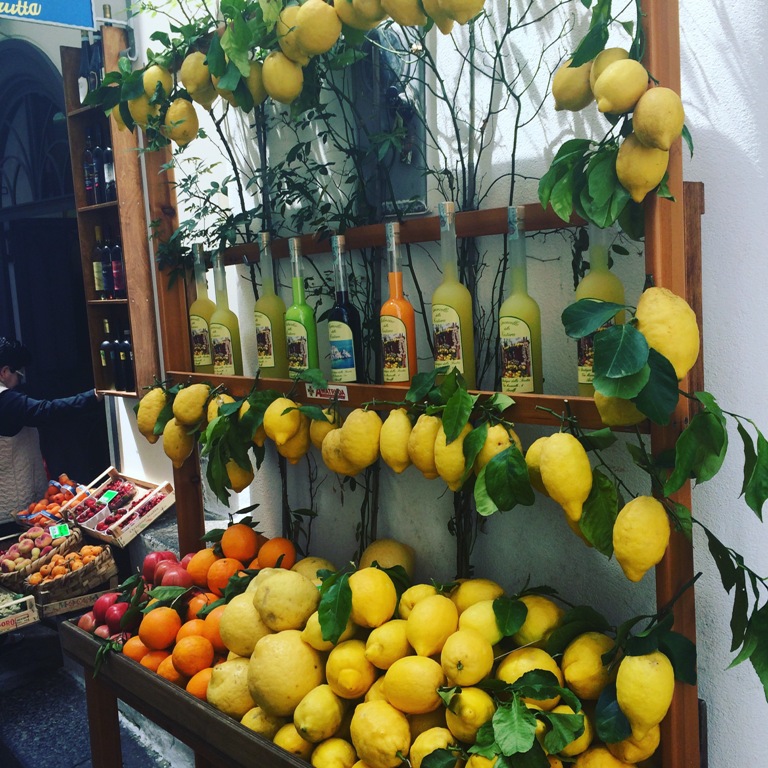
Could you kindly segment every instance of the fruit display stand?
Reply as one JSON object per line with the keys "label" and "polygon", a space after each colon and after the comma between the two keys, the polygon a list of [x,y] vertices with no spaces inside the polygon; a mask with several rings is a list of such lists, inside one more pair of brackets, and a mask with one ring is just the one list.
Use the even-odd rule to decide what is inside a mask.
{"label": "fruit display stand", "polygon": [[39,621],[40,617],[33,596],[29,595],[18,596],[13,592],[0,588],[0,635],[28,626]]}

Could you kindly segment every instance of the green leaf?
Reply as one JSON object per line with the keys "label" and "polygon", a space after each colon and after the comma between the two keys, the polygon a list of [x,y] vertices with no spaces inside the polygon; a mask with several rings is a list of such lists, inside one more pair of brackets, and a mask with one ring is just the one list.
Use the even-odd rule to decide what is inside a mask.
{"label": "green leaf", "polygon": [[687,125],[684,124],[682,131],[682,137],[688,147],[690,154],[691,159],[694,153],[694,145],[692,137]]}
{"label": "green leaf", "polygon": [[768,604],[765,604],[753,614],[750,620],[745,643],[745,648],[740,655],[730,666],[733,666],[748,658],[752,664],[763,686],[765,695],[768,701]]}
{"label": "green leaf", "polygon": [[523,625],[527,614],[527,607],[525,603],[520,600],[504,597],[500,597],[493,600],[493,609],[498,628],[504,637],[508,637],[513,635],[518,632]]}
{"label": "green leaf", "polygon": [[467,436],[462,444],[465,460],[465,471],[460,483],[463,485],[469,475],[473,470],[474,462],[482,449],[486,439],[488,431],[488,422],[483,422],[472,430]]}
{"label": "green leaf", "polygon": [[630,323],[621,323],[607,328],[596,333],[594,339],[594,372],[596,377],[620,378],[638,373],[647,364],[649,353],[649,346],[644,336]]}
{"label": "green leaf", "polygon": [[692,539],[692,517],[690,509],[684,505],[678,502],[673,502],[674,512],[674,519],[676,529],[683,533],[689,541]]}
{"label": "green leaf", "polygon": [[509,396],[499,392],[496,392],[488,398],[485,404],[486,406],[491,408],[501,415],[508,409],[514,405],[515,403],[514,399]]}
{"label": "green leaf", "polygon": [[746,503],[762,522],[762,508],[768,496],[768,442],[758,430],[757,435],[757,452],[755,464],[746,486],[745,495]]}
{"label": "green leaf", "polygon": [[695,685],[697,681],[696,664],[696,647],[694,643],[682,634],[669,630],[660,637],[659,648],[669,659],[674,669],[676,679],[691,685]]}
{"label": "green leaf", "polygon": [[563,703],[569,705],[575,711],[581,710],[581,703],[574,693],[558,684],[558,680],[552,672],[540,669],[535,669],[525,673],[509,686],[514,693],[522,697],[536,699],[547,699],[559,696],[563,699]]}
{"label": "green leaf", "polygon": [[595,390],[608,397],[616,397],[629,400],[639,395],[647,384],[651,375],[651,370],[650,366],[646,364],[636,373],[626,376],[618,378],[612,378],[604,376],[596,375],[593,380],[593,384]]}
{"label": "green leaf", "polygon": [[616,683],[611,683],[603,689],[598,699],[595,711],[595,729],[599,739],[605,743],[615,743],[629,737],[632,733],[629,721],[619,707],[616,695]]}
{"label": "green leaf", "polygon": [[613,544],[612,537],[614,524],[619,511],[618,506],[618,493],[614,482],[597,469],[594,468],[592,488],[588,497],[584,504],[581,518],[579,522],[579,528],[590,543],[602,554],[609,557],[613,554]]}
{"label": "green leaf", "polygon": [[737,583],[737,578],[740,571],[734,564],[728,549],[706,528],[702,526],[708,541],[708,547],[718,569],[721,579],[722,584],[726,592],[729,593]]}
{"label": "green leaf", "polygon": [[527,752],[531,747],[535,739],[536,718],[532,710],[529,710],[516,695],[511,701],[501,703],[492,717],[493,732],[497,743],[505,756],[509,756]]}
{"label": "green leaf", "polygon": [[476,479],[474,486],[473,493],[476,509],[479,515],[486,517],[494,514],[500,510],[491,498],[486,487],[486,471],[489,465],[485,465],[481,470]]}
{"label": "green leaf", "polygon": [[610,629],[610,623],[598,612],[589,606],[575,606],[567,611],[563,616],[559,625],[547,638],[545,650],[552,655],[562,654],[571,641],[583,633],[593,631],[605,633]]}
{"label": "green leaf", "polygon": [[668,496],[677,491],[690,478],[694,478],[697,483],[703,483],[716,475],[722,465],[727,448],[728,438],[723,422],[712,412],[707,411],[696,414],[677,440],[675,448],[675,468],[664,487],[664,494]]}
{"label": "green leaf", "polygon": [[501,755],[494,764],[494,768],[549,768],[550,764],[545,752],[539,741],[535,739],[530,749],[524,753],[519,753],[512,758]]}
{"label": "green leaf", "polygon": [[518,504],[529,506],[533,505],[535,501],[535,495],[531,485],[525,460],[522,454],[514,444],[492,458],[484,468],[487,491],[494,503],[502,510],[509,510]]}
{"label": "green leaf", "polygon": [[757,460],[757,452],[752,438],[742,423],[738,420],[737,426],[738,433],[742,440],[744,448],[744,476],[741,493],[740,495],[744,495],[746,491],[753,473]]}
{"label": "green leaf", "polygon": [[654,349],[649,350],[648,363],[650,367],[650,376],[646,385],[633,400],[637,408],[653,422],[662,425],[667,425],[677,405],[679,397],[679,387],[676,375],[673,367],[669,360]]}
{"label": "green leaf", "polygon": [[553,210],[563,221],[568,222],[573,211],[574,173],[571,169],[554,184],[549,201]]}
{"label": "green leaf", "polygon": [[578,436],[578,440],[587,451],[596,450],[604,450],[615,444],[617,440],[616,434],[609,428],[607,427],[602,429],[587,433],[582,434]]}
{"label": "green leaf", "polygon": [[617,220],[623,232],[631,239],[637,242],[641,242],[644,237],[644,225],[645,219],[643,206],[630,199],[622,210],[618,216]]}
{"label": "green leaf", "polygon": [[572,62],[571,66],[580,66],[592,60],[604,49],[609,37],[609,28],[607,22],[602,22],[594,25],[580,42],[572,57]]}
{"label": "green leaf", "polygon": [[298,408],[299,411],[312,420],[330,423],[328,418],[321,407],[310,405],[303,405]]}
{"label": "green leaf", "polygon": [[218,83],[218,88],[222,90],[234,91],[241,80],[241,73],[236,64],[231,58],[227,64],[226,72],[221,77]]}
{"label": "green leaf", "polygon": [[574,714],[543,712],[538,716],[549,725],[549,729],[546,733],[543,746],[551,754],[557,754],[573,741],[584,733],[585,725],[585,719],[583,714]]}
{"label": "green leaf", "polygon": [[210,41],[206,61],[211,75],[218,77],[222,77],[227,70],[228,66],[224,51],[221,44],[221,40],[218,35],[212,35]]}
{"label": "green leaf", "polygon": [[421,762],[422,768],[454,768],[457,761],[457,755],[449,749],[440,748],[426,755]]}
{"label": "green leaf", "polygon": [[561,316],[562,321],[566,335],[572,338],[581,338],[595,332],[611,320],[620,311],[627,308],[623,305],[591,299],[582,299],[565,308]]}
{"label": "green leaf", "polygon": [[469,421],[472,410],[477,399],[477,396],[472,396],[464,389],[459,386],[451,396],[445,406],[442,423],[445,434],[446,444],[449,444],[458,438],[461,432]]}
{"label": "green leaf", "polygon": [[154,588],[148,592],[150,597],[166,604],[170,603],[189,592],[191,588],[176,586],[160,586]]}
{"label": "green leaf", "polygon": [[349,572],[336,572],[323,581],[321,588],[321,597],[318,607],[318,617],[321,628],[323,640],[336,644],[347,625],[351,612],[351,589],[349,585]]}
{"label": "green leaf", "polygon": [[445,365],[428,372],[418,373],[412,379],[410,388],[406,394],[405,399],[409,402],[420,402],[425,399],[431,390],[435,387],[435,383],[438,376],[448,370]]}

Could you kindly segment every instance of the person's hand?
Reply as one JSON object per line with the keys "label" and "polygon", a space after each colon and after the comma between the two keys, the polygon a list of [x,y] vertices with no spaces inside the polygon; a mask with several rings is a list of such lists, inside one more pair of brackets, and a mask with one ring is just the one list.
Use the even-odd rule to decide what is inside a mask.
{"label": "person's hand", "polygon": [[95,395],[98,402],[102,402],[104,399],[104,394],[98,390],[94,389]]}

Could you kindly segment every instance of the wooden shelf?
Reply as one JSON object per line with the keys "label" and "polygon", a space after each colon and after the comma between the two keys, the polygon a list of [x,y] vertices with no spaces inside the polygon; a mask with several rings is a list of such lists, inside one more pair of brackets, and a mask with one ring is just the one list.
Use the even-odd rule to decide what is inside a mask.
{"label": "wooden shelf", "polygon": [[100,203],[92,205],[88,205],[80,207],[78,207],[78,213],[82,213],[101,212],[108,209],[113,208],[117,208],[119,202],[115,201],[107,201],[109,202]]}
{"label": "wooden shelf", "polygon": [[[92,113],[96,111],[96,107],[92,106],[82,106],[77,108],[71,109],[67,111],[67,117],[70,118],[77,117],[84,114],[88,114]],[[78,54],[80,49],[75,49],[78,50]]]}
{"label": "wooden shelf", "polygon": [[87,302],[88,305],[95,307],[124,306],[128,304],[128,299],[89,299]]}

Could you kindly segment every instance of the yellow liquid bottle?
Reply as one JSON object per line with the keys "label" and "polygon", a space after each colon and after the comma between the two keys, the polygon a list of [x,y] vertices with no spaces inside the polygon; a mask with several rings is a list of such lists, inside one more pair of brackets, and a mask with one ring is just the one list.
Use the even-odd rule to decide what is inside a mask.
{"label": "yellow liquid bottle", "polygon": [[508,296],[502,304],[499,314],[500,358],[501,366],[501,391],[508,394],[523,393],[541,393],[543,385],[541,329],[541,315],[539,305],[528,293],[524,215],[524,208],[509,207],[507,240],[509,257],[508,278]]}
{"label": "yellow liquid bottle", "polygon": [[475,389],[476,381],[472,300],[469,290],[459,281],[457,258],[455,226],[455,206],[453,202],[440,202],[438,208],[440,223],[443,280],[433,293],[432,300],[432,320],[435,362],[437,367],[448,366],[461,372],[469,389]]}
{"label": "yellow liquid bottle", "polygon": [[225,270],[221,254],[217,254],[214,260],[214,281],[216,297],[216,308],[211,317],[210,326],[214,367],[214,373],[221,376],[234,375],[243,375],[243,367],[239,323],[237,316],[229,309],[227,291]]}
{"label": "yellow liquid bottle", "polygon": [[211,342],[210,325],[211,318],[216,308],[216,304],[209,298],[206,280],[206,270],[202,245],[196,242],[192,246],[196,291],[196,298],[189,308],[189,319],[194,371],[200,373],[214,373],[214,368]]}
{"label": "yellow liquid bottle", "polygon": [[[590,270],[577,287],[575,295],[577,301],[583,299],[592,299],[620,304],[625,304],[624,288],[619,278],[609,270],[609,250],[611,230],[589,225],[589,258]],[[578,340],[578,395],[589,397],[594,395],[593,379],[594,345],[594,334]],[[604,327],[616,323],[624,323],[624,312],[620,311]]]}
{"label": "yellow liquid bottle", "polygon": [[288,364],[286,348],[285,321],[286,306],[283,300],[275,291],[275,287],[270,235],[268,231],[259,233],[260,263],[262,279],[262,290],[261,295],[254,305],[254,313],[259,371],[262,377],[288,378]]}

